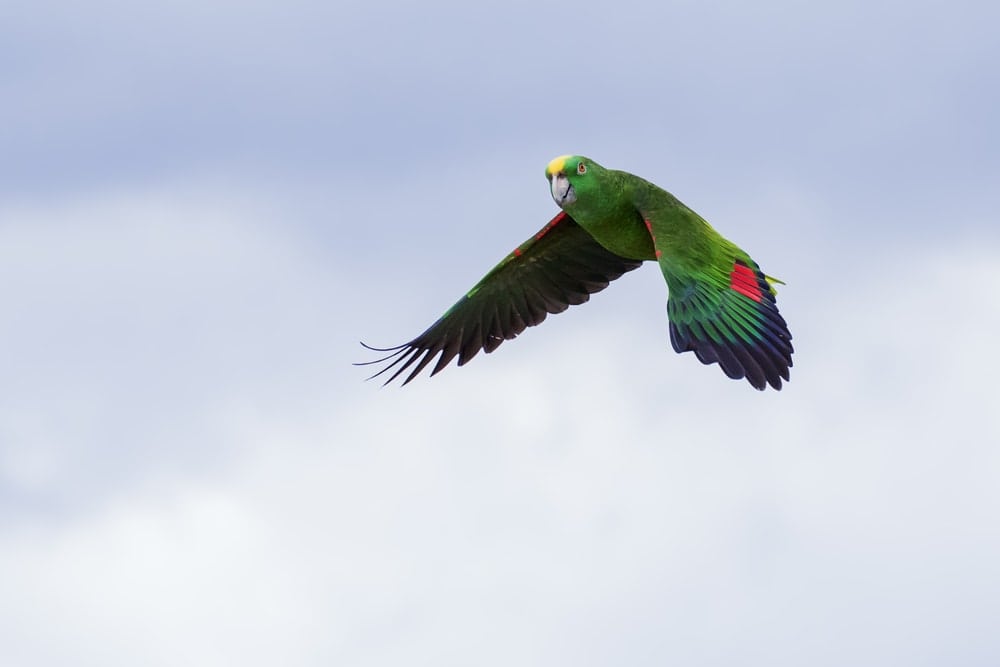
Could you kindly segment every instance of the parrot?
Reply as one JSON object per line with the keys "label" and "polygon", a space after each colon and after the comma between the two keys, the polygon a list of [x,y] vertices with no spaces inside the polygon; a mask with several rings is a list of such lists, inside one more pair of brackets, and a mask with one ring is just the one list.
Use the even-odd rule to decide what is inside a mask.
{"label": "parrot", "polygon": [[389,354],[356,365],[386,364],[371,379],[393,370],[386,385],[412,367],[402,384],[408,384],[437,357],[430,376],[437,374],[457,356],[460,367],[483,350],[490,354],[504,342],[573,305],[584,303],[619,277],[649,261],[656,261],[667,285],[667,314],[670,344],[677,353],[692,352],[702,364],[717,364],[729,379],[745,379],[755,388],[780,390],[792,364],[792,336],[776,304],[776,285],[785,283],[764,273],[747,253],[716,231],[708,222],[667,191],[631,173],[607,168],[583,155],[563,155],[550,160],[545,170],[551,194],[560,211],[545,226],[506,256],[422,334],[401,345],[384,349],[360,343],[370,351]]}

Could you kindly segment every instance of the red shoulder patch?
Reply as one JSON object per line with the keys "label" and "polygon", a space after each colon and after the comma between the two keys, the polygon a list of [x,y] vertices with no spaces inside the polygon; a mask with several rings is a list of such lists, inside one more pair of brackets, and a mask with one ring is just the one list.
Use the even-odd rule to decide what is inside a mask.
{"label": "red shoulder patch", "polygon": [[564,219],[566,216],[566,212],[561,212],[546,224],[546,226],[535,235],[535,241],[539,240],[543,237]]}
{"label": "red shoulder patch", "polygon": [[730,275],[730,288],[757,302],[762,301],[762,292],[756,276],[755,272],[737,259]]}

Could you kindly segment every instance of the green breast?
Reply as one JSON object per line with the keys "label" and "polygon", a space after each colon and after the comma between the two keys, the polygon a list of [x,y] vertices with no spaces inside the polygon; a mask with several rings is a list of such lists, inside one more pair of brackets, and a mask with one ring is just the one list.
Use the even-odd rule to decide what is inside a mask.
{"label": "green breast", "polygon": [[591,218],[578,221],[600,244],[608,250],[620,256],[631,259],[646,260],[655,260],[655,250],[648,229],[637,211],[632,210],[628,212],[618,212],[613,215],[597,218]]}
{"label": "green breast", "polygon": [[603,182],[586,197],[581,197],[568,213],[606,249],[625,258],[643,260],[655,260],[655,249],[647,226],[635,204],[636,195],[641,185],[647,185],[644,181],[624,172],[608,170],[602,173]]}

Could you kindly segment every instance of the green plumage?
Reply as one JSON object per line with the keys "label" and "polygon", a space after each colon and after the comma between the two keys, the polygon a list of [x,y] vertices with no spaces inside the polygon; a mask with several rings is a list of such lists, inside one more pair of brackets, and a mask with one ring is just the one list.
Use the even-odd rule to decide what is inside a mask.
{"label": "green plumage", "polygon": [[619,276],[650,260],[657,261],[668,287],[668,315],[671,344],[677,352],[693,351],[702,363],[717,363],[730,378],[745,378],[755,387],[780,389],[792,363],[791,335],[777,308],[770,280],[746,253],[715,231],[707,222],[665,190],[634,175],[605,168],[583,156],[566,156],[554,159],[546,170],[553,198],[564,211],[504,259],[424,333],[404,345],[389,349],[369,348],[391,354],[371,363],[389,362],[376,376],[395,368],[387,383],[412,367],[403,384],[410,381],[437,356],[431,375],[438,372],[457,356],[461,366],[481,350],[489,352],[551,314],[584,302]]}

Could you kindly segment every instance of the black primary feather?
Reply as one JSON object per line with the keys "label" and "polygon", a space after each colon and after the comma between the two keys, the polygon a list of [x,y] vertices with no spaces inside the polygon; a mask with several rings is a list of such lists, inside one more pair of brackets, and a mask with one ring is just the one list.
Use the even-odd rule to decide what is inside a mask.
{"label": "black primary feather", "polygon": [[403,383],[408,384],[439,354],[430,376],[442,371],[457,355],[459,367],[468,362],[482,349],[489,353],[498,348],[503,341],[513,339],[528,327],[540,324],[547,316],[588,301],[591,294],[602,290],[623,274],[639,267],[642,261],[622,257],[605,249],[565,212],[559,214],[538,233],[509,255],[430,327],[411,341],[395,347],[377,348],[361,343],[368,350],[390,353],[380,358],[355,365],[387,364],[368,379],[376,378],[394,369],[384,384],[391,382],[413,366]]}

